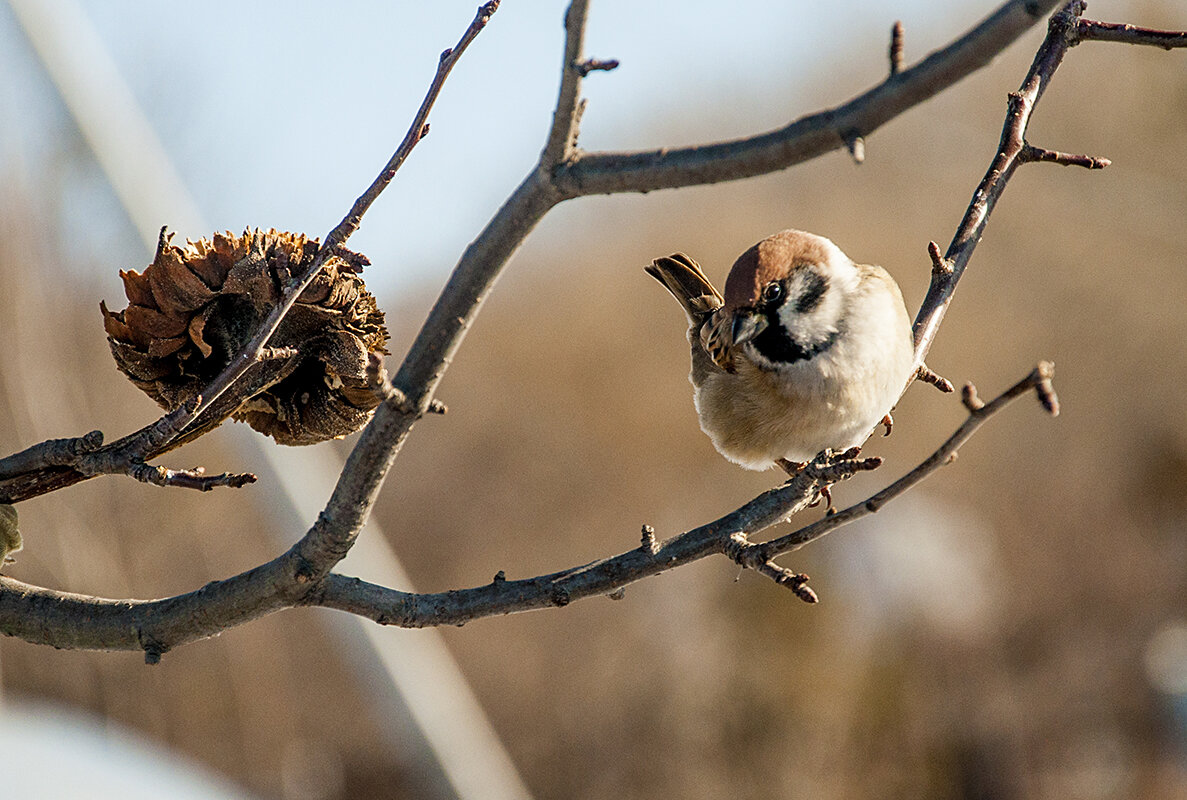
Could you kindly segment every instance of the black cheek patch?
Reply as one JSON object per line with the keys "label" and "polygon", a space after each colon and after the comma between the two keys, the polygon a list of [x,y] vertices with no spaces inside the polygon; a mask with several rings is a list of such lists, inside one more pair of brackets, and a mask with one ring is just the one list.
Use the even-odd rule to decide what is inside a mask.
{"label": "black cheek patch", "polygon": [[778,364],[790,364],[809,359],[831,348],[839,336],[839,332],[835,331],[822,341],[811,344],[802,344],[792,339],[779,321],[775,318],[751,343],[756,350],[769,361]]}
{"label": "black cheek patch", "polygon": [[795,311],[802,314],[810,312],[819,305],[828,287],[828,282],[825,277],[812,270],[805,270],[806,274],[803,280],[803,289],[796,300]]}

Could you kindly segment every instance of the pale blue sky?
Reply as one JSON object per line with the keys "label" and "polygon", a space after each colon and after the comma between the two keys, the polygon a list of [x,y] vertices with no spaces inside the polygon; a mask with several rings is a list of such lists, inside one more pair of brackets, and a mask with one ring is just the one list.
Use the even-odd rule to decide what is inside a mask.
{"label": "pale blue sky", "polygon": [[[83,6],[153,124],[205,217],[218,229],[268,225],[323,236],[388,159],[422,97],[441,49],[454,43],[474,14],[476,0],[377,3],[217,2],[164,4],[145,0],[84,0]],[[587,42],[589,54],[622,60],[618,72],[590,76],[582,143],[587,149],[638,148],[730,137],[770,128],[818,108],[843,101],[882,77],[889,29],[895,18],[905,21],[909,62],[942,45],[998,6],[997,0],[961,0],[957,2],[839,0],[829,3],[734,0],[726,13],[719,2],[688,0],[680,3],[594,0]],[[382,293],[410,280],[438,281],[532,164],[542,143],[557,88],[564,4],[561,0],[507,0],[458,66],[431,119],[433,132],[417,150],[351,242],[377,265],[368,280]],[[67,240],[133,267],[147,257],[96,167],[62,174],[47,167],[53,155],[81,145],[6,3],[0,8],[0,172],[56,186]],[[1101,3],[1096,11],[1122,13],[1127,3]],[[102,268],[116,289],[112,263]],[[210,231],[180,231],[191,238]]]}

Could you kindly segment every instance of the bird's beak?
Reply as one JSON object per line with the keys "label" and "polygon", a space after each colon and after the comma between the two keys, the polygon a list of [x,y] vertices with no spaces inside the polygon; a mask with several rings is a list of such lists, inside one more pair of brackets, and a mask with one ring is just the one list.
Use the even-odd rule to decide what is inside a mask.
{"label": "bird's beak", "polygon": [[738,346],[755,338],[766,328],[769,323],[767,317],[753,310],[743,310],[736,313],[734,317],[731,330],[732,344]]}

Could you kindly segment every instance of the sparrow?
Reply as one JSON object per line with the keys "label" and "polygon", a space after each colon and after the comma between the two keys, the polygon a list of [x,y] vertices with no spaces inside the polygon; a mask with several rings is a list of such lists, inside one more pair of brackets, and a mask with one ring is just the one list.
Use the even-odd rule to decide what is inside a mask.
{"label": "sparrow", "polygon": [[799,230],[784,230],[756,243],[735,261],[726,280],[724,296],[716,290],[697,263],[682,252],[658,259],[645,269],[676,297],[688,318],[692,365],[690,375],[700,426],[723,457],[749,470],[763,470],[778,465],[791,475],[823,450],[844,451],[863,443],[881,420],[890,426],[889,412],[914,374],[914,345],[910,321],[899,286],[882,267],[856,264],[829,239]]}

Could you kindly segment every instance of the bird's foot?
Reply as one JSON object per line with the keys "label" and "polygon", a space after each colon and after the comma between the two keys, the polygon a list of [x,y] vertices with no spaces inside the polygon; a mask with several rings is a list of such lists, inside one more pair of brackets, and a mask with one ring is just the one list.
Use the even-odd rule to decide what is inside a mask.
{"label": "bird's foot", "polygon": [[826,503],[825,512],[826,515],[833,515],[836,511],[833,504],[833,499],[831,493],[831,484],[823,484],[817,490],[817,497],[807,506],[813,508],[819,506],[822,502]]}
{"label": "bird's foot", "polygon": [[785,471],[788,476],[793,478],[800,474],[808,465],[808,462],[799,462],[793,461],[783,458],[775,459],[775,464]]}

